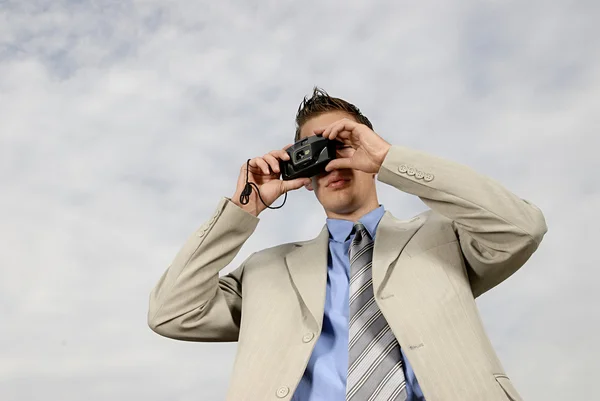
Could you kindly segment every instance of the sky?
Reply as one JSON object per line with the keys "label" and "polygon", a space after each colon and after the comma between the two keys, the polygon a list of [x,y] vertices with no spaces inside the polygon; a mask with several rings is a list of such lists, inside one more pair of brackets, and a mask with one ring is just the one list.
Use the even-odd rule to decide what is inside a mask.
{"label": "sky", "polygon": [[[147,326],[148,295],[189,235],[211,217],[221,198],[233,196],[240,168],[247,160],[294,142],[294,117],[300,102],[316,85],[357,105],[386,141],[455,160],[497,180],[514,193],[538,205],[545,214],[549,230],[537,253],[513,277],[477,300],[486,329],[509,376],[526,401],[591,399],[600,366],[599,266],[597,222],[600,217],[599,135],[600,112],[600,3],[593,1],[380,1],[256,1],[0,0],[0,400],[217,400],[225,398],[236,350],[236,343],[208,344],[173,341],[155,334]],[[311,191],[291,191],[283,209],[263,211],[258,227],[222,275],[236,268],[250,253],[282,243],[314,238],[325,223],[325,213]],[[378,181],[379,200],[396,218],[407,219],[427,209],[421,200]]]}

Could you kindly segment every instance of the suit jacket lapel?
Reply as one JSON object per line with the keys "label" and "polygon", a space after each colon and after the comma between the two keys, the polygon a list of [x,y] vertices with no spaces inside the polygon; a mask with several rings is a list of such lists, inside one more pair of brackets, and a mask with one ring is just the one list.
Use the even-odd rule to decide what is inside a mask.
{"label": "suit jacket lapel", "polygon": [[[297,248],[286,255],[285,260],[302,307],[305,320],[313,320],[314,329],[320,332],[322,328],[326,291],[329,245],[329,232],[325,223],[320,234],[312,240],[296,244]],[[406,221],[401,221],[392,216],[390,212],[386,211],[377,228],[373,259],[372,271],[374,291],[375,295],[384,297],[388,294],[381,294],[389,277],[389,267],[395,261],[410,239],[423,223],[419,217]]]}
{"label": "suit jacket lapel", "polygon": [[391,273],[389,269],[392,263],[396,260],[411,238],[416,233],[423,223],[423,219],[419,216],[407,221],[402,221],[397,219],[388,211],[386,211],[380,221],[376,231],[373,255],[372,270],[373,290],[376,297],[387,297],[393,290],[382,293]]}
{"label": "suit jacket lapel", "polygon": [[305,320],[314,319],[313,329],[320,332],[322,328],[326,291],[329,244],[329,232],[325,224],[320,234],[314,239],[303,243],[297,244],[297,248],[286,255],[285,259],[293,283],[300,299],[303,309],[303,316]]}

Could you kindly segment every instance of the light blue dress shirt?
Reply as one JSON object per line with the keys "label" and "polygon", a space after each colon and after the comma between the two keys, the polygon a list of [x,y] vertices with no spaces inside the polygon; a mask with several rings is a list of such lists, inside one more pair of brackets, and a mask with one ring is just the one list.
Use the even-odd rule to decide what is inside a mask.
{"label": "light blue dress shirt", "polygon": [[[330,234],[329,243],[328,269],[325,306],[322,332],[318,339],[304,374],[294,394],[292,401],[345,401],[348,364],[349,320],[349,286],[350,268],[348,252],[353,236],[349,237],[354,225],[352,221],[327,218],[327,226]],[[425,401],[420,387],[408,360],[402,350],[404,361],[404,369],[407,385],[408,401]],[[374,240],[378,224],[385,211],[383,205],[365,215],[359,220],[365,227]]]}

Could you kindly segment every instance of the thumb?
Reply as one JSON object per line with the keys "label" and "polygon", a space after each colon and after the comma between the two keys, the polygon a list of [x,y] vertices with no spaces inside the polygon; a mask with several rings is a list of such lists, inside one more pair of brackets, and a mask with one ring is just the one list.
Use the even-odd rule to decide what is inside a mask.
{"label": "thumb", "polygon": [[285,193],[289,191],[298,189],[306,185],[312,181],[308,178],[297,178],[297,179],[285,181],[282,181],[282,189],[283,193]]}
{"label": "thumb", "polygon": [[328,173],[329,172],[336,169],[350,169],[352,168],[352,164],[351,159],[346,157],[347,158],[340,158],[332,160],[327,164],[325,169]]}

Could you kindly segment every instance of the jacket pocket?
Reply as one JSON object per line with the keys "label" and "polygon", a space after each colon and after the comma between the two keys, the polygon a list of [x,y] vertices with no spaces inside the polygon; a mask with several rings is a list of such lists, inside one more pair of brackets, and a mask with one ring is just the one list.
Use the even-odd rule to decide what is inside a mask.
{"label": "jacket pocket", "polygon": [[510,379],[506,375],[502,374],[494,374],[495,379],[504,391],[511,401],[523,401],[513,385]]}

